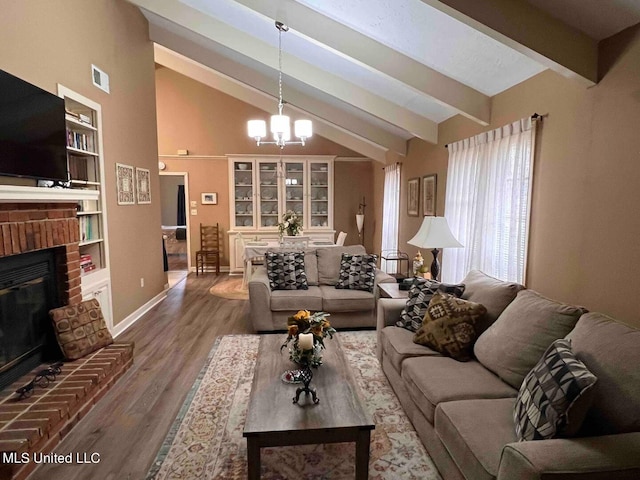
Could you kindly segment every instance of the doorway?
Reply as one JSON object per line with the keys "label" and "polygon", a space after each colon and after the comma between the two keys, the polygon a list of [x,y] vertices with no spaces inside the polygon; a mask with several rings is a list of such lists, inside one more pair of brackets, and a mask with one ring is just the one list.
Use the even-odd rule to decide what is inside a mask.
{"label": "doorway", "polygon": [[162,231],[168,266],[168,283],[171,288],[183,281],[187,276],[190,270],[191,262],[190,233],[189,216],[187,210],[187,203],[189,198],[188,185],[188,174],[184,172],[160,172],[160,187]]}

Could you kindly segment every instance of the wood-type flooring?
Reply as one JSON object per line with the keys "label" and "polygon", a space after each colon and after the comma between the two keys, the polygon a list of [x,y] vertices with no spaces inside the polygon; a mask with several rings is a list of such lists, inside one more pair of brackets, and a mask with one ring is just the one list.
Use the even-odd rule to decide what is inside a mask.
{"label": "wood-type flooring", "polygon": [[223,299],[209,294],[210,287],[216,283],[226,281],[229,277],[225,275],[206,274],[199,276],[191,273],[187,279],[168,291],[168,297],[116,339],[135,342],[134,363],[130,369],[84,419],[80,421],[54,451],[60,454],[99,454],[100,462],[93,464],[45,464],[36,469],[28,480],[77,480],[81,479],[112,480],[143,480],[176,415],[218,336],[229,334],[253,333],[249,318],[249,301]]}

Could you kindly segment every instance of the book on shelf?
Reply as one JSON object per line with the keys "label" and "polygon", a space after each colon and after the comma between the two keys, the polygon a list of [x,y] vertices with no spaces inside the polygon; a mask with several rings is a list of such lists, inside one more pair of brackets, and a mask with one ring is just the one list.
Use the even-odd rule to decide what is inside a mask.
{"label": "book on shelf", "polygon": [[89,181],[88,174],[87,161],[85,158],[72,155],[69,155],[68,159],[69,173],[72,180]]}
{"label": "book on shelf", "polygon": [[83,273],[87,273],[97,269],[97,267],[95,264],[91,263],[81,267],[82,274]]}

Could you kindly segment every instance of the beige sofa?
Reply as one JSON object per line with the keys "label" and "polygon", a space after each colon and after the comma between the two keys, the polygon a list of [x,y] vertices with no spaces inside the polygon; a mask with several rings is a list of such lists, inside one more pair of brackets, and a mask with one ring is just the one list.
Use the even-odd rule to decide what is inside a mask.
{"label": "beige sofa", "polygon": [[[371,292],[358,290],[336,289],[335,286],[338,280],[342,253],[359,254],[367,253],[362,245],[345,246],[336,246],[305,249],[305,271],[309,285],[308,290],[271,290],[265,266],[257,268],[249,281],[250,315],[253,328],[258,331],[286,330],[287,318],[299,310],[324,311],[331,314],[329,320],[334,328],[376,327],[376,303],[377,287]],[[375,283],[386,282],[395,282],[395,278],[377,269]]]}
{"label": "beige sofa", "polygon": [[[379,299],[377,312],[378,354],[384,371],[410,419],[444,479],[482,480],[487,479],[576,479],[640,479],[640,331],[622,324],[602,314],[586,313],[578,317],[576,307],[558,304],[516,284],[502,282],[475,271],[465,278],[466,289],[463,298],[485,305],[488,311],[486,328],[495,321],[478,339],[475,346],[476,360],[461,362],[440,355],[427,347],[413,343],[413,332],[394,326],[404,305],[404,300]],[[577,437],[517,442],[513,415],[518,382],[524,371],[523,364],[536,362],[535,357],[548,346],[559,333],[568,330],[574,354],[599,378],[594,388],[594,398]],[[491,366],[490,370],[477,357]]]}

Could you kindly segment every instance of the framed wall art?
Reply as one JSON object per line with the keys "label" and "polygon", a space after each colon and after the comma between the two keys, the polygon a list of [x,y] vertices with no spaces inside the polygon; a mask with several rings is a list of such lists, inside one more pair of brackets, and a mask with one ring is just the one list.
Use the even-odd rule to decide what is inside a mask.
{"label": "framed wall art", "polygon": [[407,204],[407,216],[419,216],[419,178],[408,179],[408,186],[407,193],[408,191]]}
{"label": "framed wall art", "polygon": [[432,175],[427,175],[422,178],[422,192],[423,214],[425,216],[436,216],[436,204],[437,182],[437,174],[430,174]]}
{"label": "framed wall art", "polygon": [[216,205],[217,203],[217,193],[202,193],[201,196],[201,204],[206,205]]}
{"label": "framed wall art", "polygon": [[117,199],[117,205],[131,205],[135,204],[134,168],[133,166],[116,163],[116,177]]}
{"label": "framed wall art", "polygon": [[150,179],[150,170],[136,167],[136,178],[137,200],[137,204],[151,204]]}

